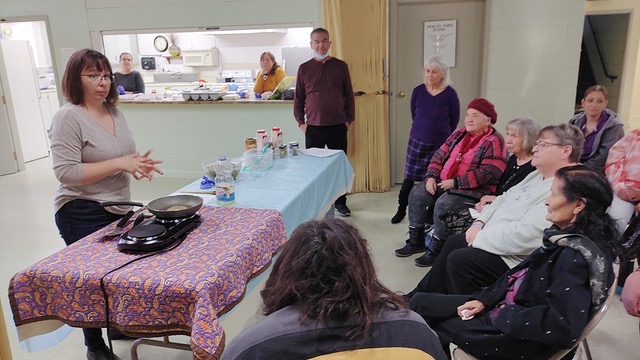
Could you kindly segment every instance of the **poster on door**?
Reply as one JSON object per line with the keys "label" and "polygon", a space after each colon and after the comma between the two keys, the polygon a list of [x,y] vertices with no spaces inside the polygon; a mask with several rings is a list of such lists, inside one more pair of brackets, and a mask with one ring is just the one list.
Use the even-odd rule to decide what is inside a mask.
{"label": "poster on door", "polygon": [[430,56],[437,54],[451,67],[455,67],[456,53],[456,34],[457,20],[444,20],[440,21],[424,21],[424,46],[423,65]]}

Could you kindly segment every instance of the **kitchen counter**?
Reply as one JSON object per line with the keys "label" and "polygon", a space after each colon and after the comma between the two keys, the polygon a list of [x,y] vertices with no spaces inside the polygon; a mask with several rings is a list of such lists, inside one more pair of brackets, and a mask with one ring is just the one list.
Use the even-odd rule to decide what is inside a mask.
{"label": "kitchen counter", "polygon": [[269,132],[272,127],[279,127],[283,133],[285,142],[299,141],[301,149],[305,147],[304,136],[293,116],[293,100],[272,100],[194,101],[174,100],[121,100],[118,105],[123,113],[136,142],[137,151],[144,152],[152,148],[152,158],[165,161],[159,166],[167,177],[196,179],[203,176],[202,162],[212,160],[222,155],[232,158],[240,157],[245,151],[245,137],[256,137],[256,130],[263,129]]}

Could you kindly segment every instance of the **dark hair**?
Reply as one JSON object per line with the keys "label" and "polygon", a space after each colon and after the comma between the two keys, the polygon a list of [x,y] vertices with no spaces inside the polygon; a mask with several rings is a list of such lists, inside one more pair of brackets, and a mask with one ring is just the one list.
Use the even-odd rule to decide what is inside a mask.
{"label": "dark hair", "polygon": [[568,201],[582,200],[585,204],[585,208],[578,214],[574,223],[576,232],[586,236],[590,239],[606,253],[613,254],[615,250],[614,244],[619,235],[615,222],[608,213],[613,197],[613,192],[611,186],[602,174],[582,164],[560,168],[554,176],[563,181],[562,193]]}
{"label": "dark hair", "polygon": [[269,73],[269,75],[274,75],[276,71],[279,66],[276,61],[275,58],[275,57],[271,52],[265,51],[267,52],[263,52],[260,56],[260,60],[262,60],[264,56],[268,56],[273,62],[274,64],[270,70]]}
{"label": "dark hair", "polygon": [[605,98],[605,100],[608,100],[608,93],[607,88],[601,85],[595,85],[586,89],[584,95],[583,99],[587,99],[585,98],[591,93],[597,91],[602,92]]}
{"label": "dark hair", "polygon": [[328,30],[325,29],[321,27],[320,27],[313,29],[311,33],[310,32],[310,37],[317,33],[326,33],[328,37],[330,36]]}
{"label": "dark hair", "polygon": [[395,309],[408,308],[406,300],[381,284],[376,275],[367,242],[355,227],[339,219],[330,219],[319,221],[309,221],[296,228],[283,249],[261,293],[264,305],[263,312],[266,316],[287,306],[295,305],[302,315],[301,321],[309,319],[319,322],[334,321],[343,323],[352,318],[357,319],[348,334],[350,340],[359,335],[366,336],[372,324],[374,315],[387,308]]}
{"label": "dark hair", "polygon": [[[107,72],[112,75],[113,73],[111,66],[107,58],[99,52],[89,49],[81,49],[72,54],[68,61],[62,81],[62,91],[67,101],[75,105],[80,105],[84,104],[84,91],[81,78],[81,73],[87,69],[94,69],[100,72]],[[114,105],[118,98],[115,81],[111,80],[109,93],[106,98],[106,103]]]}
{"label": "dark hair", "polygon": [[540,132],[539,137],[546,133],[551,133],[557,140],[561,146],[572,146],[572,151],[569,157],[569,160],[575,163],[579,162],[583,151],[584,135],[582,131],[577,127],[566,123],[562,123],[557,125],[549,125],[544,127]]}

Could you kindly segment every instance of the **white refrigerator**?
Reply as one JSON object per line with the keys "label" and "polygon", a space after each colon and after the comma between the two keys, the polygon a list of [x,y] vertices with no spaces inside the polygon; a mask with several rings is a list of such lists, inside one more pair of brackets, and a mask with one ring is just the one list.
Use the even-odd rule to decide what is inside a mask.
{"label": "white refrigerator", "polygon": [[[40,105],[40,90],[31,47],[27,40],[0,40],[0,81],[4,95],[4,110],[7,115],[10,129],[10,135],[3,131],[0,135],[0,141],[4,142],[11,138],[15,147],[15,157],[20,168],[24,167],[23,163],[48,156],[47,131],[44,127]],[[6,157],[3,153],[0,157]]]}

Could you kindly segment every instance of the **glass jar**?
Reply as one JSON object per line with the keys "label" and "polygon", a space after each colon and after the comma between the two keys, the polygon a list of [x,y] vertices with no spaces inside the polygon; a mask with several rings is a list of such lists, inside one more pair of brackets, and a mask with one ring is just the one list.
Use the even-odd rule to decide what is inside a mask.
{"label": "glass jar", "polygon": [[216,195],[217,205],[219,206],[226,207],[235,205],[235,188],[234,179],[232,175],[233,168],[233,164],[225,158],[221,158],[215,165],[216,177],[215,176]]}

